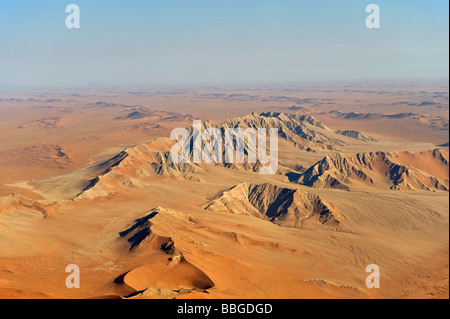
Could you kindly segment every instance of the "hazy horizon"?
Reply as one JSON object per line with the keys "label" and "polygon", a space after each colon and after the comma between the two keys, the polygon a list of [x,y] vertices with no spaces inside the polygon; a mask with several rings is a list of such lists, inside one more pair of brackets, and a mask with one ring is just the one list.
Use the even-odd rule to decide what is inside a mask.
{"label": "hazy horizon", "polygon": [[104,86],[130,86],[168,84],[276,82],[386,80],[417,78],[448,78],[448,3],[443,1],[375,1],[380,8],[381,28],[369,29],[365,26],[366,6],[371,2],[351,1],[343,3],[324,1],[311,3],[296,1],[206,1],[202,0],[157,2],[153,1],[114,2],[98,1],[94,3],[84,0],[74,1],[80,8],[81,29],[67,29],[65,25],[67,3],[44,1],[17,1],[12,4],[0,0],[0,86],[74,87],[98,83]]}
{"label": "hazy horizon", "polygon": [[219,89],[223,88],[232,89],[234,86],[237,89],[265,87],[289,87],[296,86],[308,89],[315,87],[319,88],[332,87],[364,87],[368,85],[375,87],[398,86],[419,87],[425,85],[435,85],[449,89],[449,77],[429,77],[427,78],[414,78],[362,79],[342,79],[328,80],[324,79],[320,80],[288,81],[246,81],[240,82],[236,81],[224,82],[178,82],[156,83],[132,83],[110,84],[96,82],[76,85],[65,84],[61,85],[13,85],[0,83],[0,91],[9,90],[7,91],[15,90],[20,91],[35,90],[39,91],[44,90],[107,90],[115,89],[130,90],[136,89],[141,90],[164,89],[172,89],[179,88],[186,89],[191,88],[202,89],[215,88]]}

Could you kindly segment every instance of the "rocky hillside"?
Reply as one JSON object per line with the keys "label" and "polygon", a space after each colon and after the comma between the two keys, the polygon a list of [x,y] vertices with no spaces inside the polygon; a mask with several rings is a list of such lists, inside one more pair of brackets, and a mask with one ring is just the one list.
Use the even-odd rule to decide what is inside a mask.
{"label": "rocky hillside", "polygon": [[333,227],[338,227],[342,225],[345,220],[342,215],[332,210],[319,196],[298,190],[280,187],[270,183],[261,184],[241,183],[219,194],[212,200],[204,206],[205,210],[228,212],[234,214],[251,215],[259,218],[266,219],[281,226],[296,227],[303,228],[306,221],[322,225]]}
{"label": "rocky hillside", "polygon": [[355,186],[373,186],[401,190],[438,190],[449,191],[449,150],[443,148],[418,153],[404,152],[374,152],[351,155],[347,154],[335,153],[328,155],[304,172],[290,177],[291,181],[314,187],[328,187],[348,190]]}

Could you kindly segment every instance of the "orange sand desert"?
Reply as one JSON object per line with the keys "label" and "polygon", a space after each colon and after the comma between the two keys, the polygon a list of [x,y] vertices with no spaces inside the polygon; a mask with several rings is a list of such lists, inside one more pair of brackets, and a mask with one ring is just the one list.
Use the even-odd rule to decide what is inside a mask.
{"label": "orange sand desert", "polygon": [[[449,107],[448,82],[360,84],[287,84],[172,87],[156,88],[24,89],[0,90],[0,285],[0,298],[178,298],[222,299],[242,298],[449,298]],[[169,138],[172,129],[190,127],[196,118],[211,127],[279,128],[277,174],[260,174],[255,164],[173,163],[168,155],[175,142]],[[368,288],[366,266],[377,264],[380,270],[380,288]],[[80,288],[68,288],[66,266],[76,264],[80,270]]]}

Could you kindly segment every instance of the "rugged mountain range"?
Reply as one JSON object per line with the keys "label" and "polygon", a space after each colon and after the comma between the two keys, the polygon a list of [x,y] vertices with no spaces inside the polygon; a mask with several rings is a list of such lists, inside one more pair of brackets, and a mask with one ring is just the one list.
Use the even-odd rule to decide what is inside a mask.
{"label": "rugged mountain range", "polygon": [[301,174],[291,174],[290,179],[295,182],[312,187],[328,187],[348,190],[354,186],[374,186],[399,190],[449,190],[449,150],[442,148],[418,153],[406,152],[374,152],[354,154],[331,153]]}
{"label": "rugged mountain range", "polygon": [[270,183],[261,184],[245,183],[241,183],[219,194],[207,204],[204,206],[204,210],[222,211],[236,214],[249,215],[268,220],[279,225],[299,228],[304,227],[305,221],[312,222],[331,227],[339,227],[346,219],[340,214],[332,210],[319,196],[298,190],[281,187]]}
{"label": "rugged mountain range", "polygon": [[[329,154],[302,173],[287,169],[280,162],[278,173],[287,175],[290,181],[313,187],[324,187],[348,190],[353,187],[372,186],[402,190],[449,190],[448,165],[448,150],[442,148],[422,153],[400,152],[374,152],[355,154],[345,154],[335,151]],[[182,180],[200,181],[194,174],[204,171],[204,166],[192,162],[192,152],[194,141],[194,130],[191,126],[187,128],[190,147],[190,163],[174,163],[171,158],[170,150],[176,142],[167,138],[158,138],[146,144],[141,144],[126,149],[111,159],[89,169],[93,177],[86,181],[78,197],[83,198],[91,198],[113,194],[123,187],[130,188],[144,186],[142,179],[152,176],[160,176]],[[338,138],[343,136],[370,142],[374,140],[356,131],[334,131],[329,129],[321,122],[308,115],[272,113],[253,114],[239,118],[232,118],[226,121],[220,126],[205,122],[201,122],[201,129],[216,128],[223,132],[228,128],[278,128],[280,137],[292,143],[295,147],[310,150],[326,149],[332,150],[339,145],[344,145],[345,141]],[[248,162],[249,151],[255,151],[245,138],[244,145],[244,163],[225,163],[225,154],[221,153],[222,163],[216,164],[231,168],[248,170],[257,172],[261,166],[261,162],[253,163]],[[201,140],[202,150],[209,141]]]}

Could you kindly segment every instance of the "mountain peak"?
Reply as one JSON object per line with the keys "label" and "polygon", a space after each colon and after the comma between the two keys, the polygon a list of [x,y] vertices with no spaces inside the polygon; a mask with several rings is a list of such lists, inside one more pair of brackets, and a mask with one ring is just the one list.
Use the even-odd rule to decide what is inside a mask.
{"label": "mountain peak", "polygon": [[319,196],[299,190],[281,187],[271,183],[256,184],[244,182],[222,192],[211,201],[205,205],[204,209],[208,210],[228,212],[234,214],[246,214],[270,221],[276,224],[283,226],[301,228],[314,225],[322,225],[335,228],[341,226],[345,219],[342,215],[334,211],[326,204],[322,200]]}

